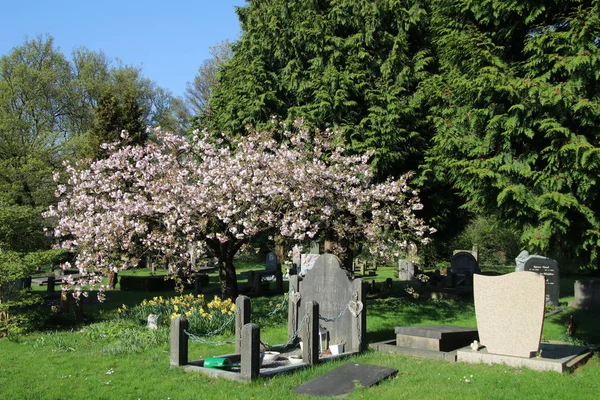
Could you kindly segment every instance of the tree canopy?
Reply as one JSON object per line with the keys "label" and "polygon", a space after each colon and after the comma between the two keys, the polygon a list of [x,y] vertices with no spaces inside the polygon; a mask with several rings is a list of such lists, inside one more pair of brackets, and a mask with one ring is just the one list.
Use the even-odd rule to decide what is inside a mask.
{"label": "tree canopy", "polygon": [[[237,283],[233,257],[241,247],[258,234],[273,229],[285,236],[298,240],[313,238],[334,232],[338,243],[365,241],[376,256],[388,257],[411,242],[426,243],[430,230],[414,213],[422,207],[415,192],[407,184],[408,176],[375,184],[367,156],[349,156],[331,131],[313,132],[298,124],[289,131],[251,131],[243,137],[217,139],[207,132],[196,132],[191,140],[156,131],[158,142],[139,146],[112,147],[110,156],[89,166],[73,165],[68,167],[69,184],[59,186],[60,203],[47,214],[59,220],[54,236],[61,239],[63,248],[77,251],[76,266],[93,281],[99,277],[91,271],[112,271],[137,265],[144,254],[156,254],[162,257],[174,275],[189,271],[189,248],[218,258],[223,296],[231,298],[237,297]],[[87,284],[88,279],[75,285]]]}
{"label": "tree canopy", "polygon": [[[243,134],[246,124],[262,126],[275,114],[283,118],[301,117],[320,128],[339,127],[347,138],[350,150],[358,154],[370,150],[375,151],[374,164],[380,179],[416,170],[422,186],[428,221],[445,228],[445,234],[459,231],[457,206],[469,213],[486,213],[521,232],[521,244],[530,250],[593,261],[600,242],[596,182],[598,174],[598,55],[600,39],[599,0],[548,1],[398,0],[377,1],[359,0],[314,1],[256,0],[237,10],[243,30],[240,40],[233,47],[233,56],[222,69],[210,103],[211,115],[198,121],[199,125],[234,134]],[[457,203],[456,192],[464,199]]]}

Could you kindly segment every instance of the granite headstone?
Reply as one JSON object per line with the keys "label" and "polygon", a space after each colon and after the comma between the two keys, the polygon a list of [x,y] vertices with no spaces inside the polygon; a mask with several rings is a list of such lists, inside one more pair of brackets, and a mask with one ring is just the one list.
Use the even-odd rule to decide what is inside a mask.
{"label": "granite headstone", "polygon": [[528,256],[524,264],[524,271],[529,271],[537,273],[544,276],[546,287],[546,303],[550,303],[555,306],[559,306],[560,284],[560,279],[558,262],[554,260],[539,256]]}
{"label": "granite headstone", "polygon": [[473,274],[480,272],[479,264],[476,258],[469,252],[461,251],[456,253],[451,257],[450,264],[450,273],[456,275],[458,283],[462,281],[466,286],[472,286],[472,280]]}
{"label": "granite headstone", "polygon": [[535,356],[539,349],[542,331],[545,307],[545,284],[543,276],[536,273],[526,272],[515,272],[498,276],[487,276],[476,274],[474,278],[474,301],[478,332],[481,344],[487,348],[488,353],[529,358]]}
{"label": "granite headstone", "polygon": [[362,341],[366,334],[366,313],[361,279],[351,280],[340,266],[339,259],[331,254],[322,254],[316,261],[313,268],[309,270],[300,286],[300,296],[302,304],[312,301],[319,303],[320,325],[329,332],[329,343],[345,343],[345,351],[363,351]]}

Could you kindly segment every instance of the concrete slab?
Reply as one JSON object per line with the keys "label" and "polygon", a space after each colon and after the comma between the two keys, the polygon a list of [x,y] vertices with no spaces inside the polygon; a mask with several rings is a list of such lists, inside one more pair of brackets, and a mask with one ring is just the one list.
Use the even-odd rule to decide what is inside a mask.
{"label": "concrete slab", "polygon": [[474,363],[503,364],[517,368],[524,367],[540,371],[553,371],[562,373],[579,365],[587,359],[586,353],[592,354],[587,347],[553,343],[540,343],[541,356],[529,358],[488,353],[487,349],[483,348],[478,351],[474,351],[470,347],[466,347],[457,351],[457,361],[462,362]]}
{"label": "concrete slab", "polygon": [[388,378],[397,374],[398,370],[391,368],[373,365],[355,363],[351,362],[334,369],[325,374],[311,380],[293,389],[296,394],[306,394],[312,396],[339,397],[344,397],[355,390],[358,384],[362,387],[369,387],[378,383],[382,380]]}
{"label": "concrete slab", "polygon": [[378,342],[369,344],[369,347],[374,350],[394,354],[400,354],[412,357],[429,359],[444,360],[452,363],[456,361],[456,351],[445,352],[441,351],[436,351],[399,346],[397,345],[395,340]]}
{"label": "concrete slab", "polygon": [[479,339],[477,328],[470,328],[454,326],[405,326],[395,328],[396,338],[396,344],[399,346],[434,351],[449,352],[466,346]]}

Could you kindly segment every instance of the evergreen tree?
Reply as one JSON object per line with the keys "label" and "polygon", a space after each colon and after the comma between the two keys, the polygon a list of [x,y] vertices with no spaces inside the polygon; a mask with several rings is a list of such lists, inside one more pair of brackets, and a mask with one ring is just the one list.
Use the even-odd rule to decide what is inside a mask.
{"label": "evergreen tree", "polygon": [[580,256],[584,261],[597,263],[596,251],[600,243],[600,225],[597,212],[600,208],[597,182],[600,164],[599,154],[600,98],[600,24],[598,0],[529,2],[457,0],[437,3],[432,14],[432,28],[441,72],[423,84],[424,96],[430,99],[432,118],[436,127],[434,145],[428,157],[431,170],[452,181],[465,197],[467,209],[495,214],[522,232],[521,239],[529,249],[550,255],[567,257]]}
{"label": "evergreen tree", "polygon": [[311,1],[272,0],[268,1],[250,1],[247,7],[237,8],[243,33],[239,42],[234,44],[232,57],[222,68],[218,85],[214,89],[210,103],[211,113],[198,124],[229,133],[242,133],[248,123],[260,126],[269,121],[273,115],[290,119],[298,117],[321,128],[341,127],[351,149],[356,152],[375,150],[375,165],[381,177],[398,174],[417,167],[432,132],[423,112],[413,99],[419,83],[428,75],[432,60],[429,54],[427,5],[425,1],[392,0],[373,2],[369,0]]}

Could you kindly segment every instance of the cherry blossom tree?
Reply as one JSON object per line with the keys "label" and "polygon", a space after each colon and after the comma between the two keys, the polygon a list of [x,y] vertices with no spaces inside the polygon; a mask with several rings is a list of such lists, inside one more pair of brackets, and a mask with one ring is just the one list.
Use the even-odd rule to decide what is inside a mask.
{"label": "cherry blossom tree", "polygon": [[144,255],[157,254],[166,261],[173,276],[185,276],[190,270],[190,248],[217,258],[223,296],[233,298],[238,295],[234,255],[256,235],[272,229],[286,237],[301,241],[332,233],[340,244],[362,241],[378,256],[392,255],[410,243],[423,243],[434,229],[430,229],[415,214],[422,206],[415,191],[408,186],[409,175],[375,184],[369,162],[370,154],[350,156],[339,142],[340,136],[331,131],[314,132],[297,122],[292,128],[259,132],[249,128],[246,135],[238,138],[215,137],[207,132],[195,132],[191,140],[155,129],[156,141],[140,146],[105,146],[110,156],[87,165],[83,162],[66,166],[67,184],[58,186],[59,203],[46,214],[58,220],[54,235],[61,240],[61,247],[77,253],[76,266],[87,279],[71,283],[79,294],[82,285],[99,283],[99,274],[137,266]]}

